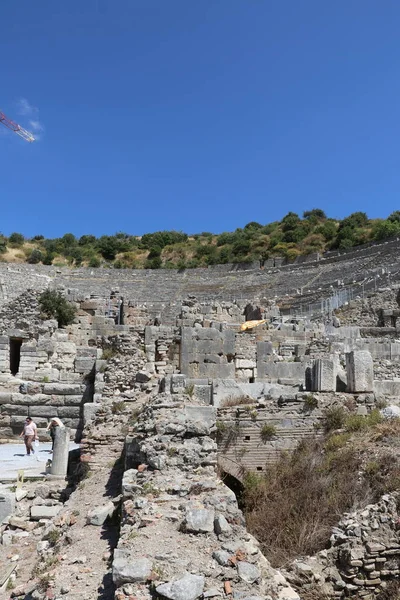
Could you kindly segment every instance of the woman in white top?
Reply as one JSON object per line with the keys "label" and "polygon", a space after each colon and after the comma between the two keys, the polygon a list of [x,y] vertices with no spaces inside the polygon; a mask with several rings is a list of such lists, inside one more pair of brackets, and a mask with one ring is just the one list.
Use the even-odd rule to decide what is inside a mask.
{"label": "woman in white top", "polygon": [[24,441],[28,455],[34,454],[35,452],[32,445],[33,440],[37,439],[37,427],[31,418],[32,417],[27,417],[25,421],[24,427],[22,433],[21,431],[20,437],[24,437]]}

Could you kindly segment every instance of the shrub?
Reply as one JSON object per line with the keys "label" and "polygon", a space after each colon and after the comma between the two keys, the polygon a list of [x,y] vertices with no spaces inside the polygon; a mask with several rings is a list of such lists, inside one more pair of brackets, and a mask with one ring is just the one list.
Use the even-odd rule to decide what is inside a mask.
{"label": "shrub", "polygon": [[374,409],[366,416],[354,414],[347,417],[345,423],[345,429],[349,432],[353,432],[363,430],[368,428],[373,427],[378,424],[382,421],[382,417],[378,409]]}
{"label": "shrub", "polygon": [[269,467],[260,479],[244,477],[244,500],[247,524],[251,533],[260,541],[263,552],[274,566],[281,565],[299,555],[312,555],[324,547],[329,541],[332,526],[336,524],[344,512],[350,509],[358,498],[365,498],[367,485],[358,476],[350,477],[349,473],[357,474],[361,465],[361,460],[352,449],[344,448],[328,458],[325,453],[322,440],[312,438],[302,442],[292,455],[284,454],[276,464]]}
{"label": "shrub", "polygon": [[260,431],[260,437],[264,444],[265,443],[271,440],[276,435],[277,431],[275,426],[271,424],[264,423],[261,428]]}
{"label": "shrub", "polygon": [[326,433],[335,430],[343,428],[346,422],[347,414],[344,408],[340,406],[333,406],[326,410],[323,419],[323,427]]}
{"label": "shrub", "polygon": [[33,249],[29,257],[27,262],[31,264],[36,264],[43,260],[43,256],[41,251],[37,249]]}
{"label": "shrub", "polygon": [[307,394],[305,398],[304,399],[304,409],[307,411],[311,411],[317,408],[318,406],[318,401],[313,394]]}
{"label": "shrub", "polygon": [[75,317],[76,311],[76,307],[69,302],[61,293],[54,290],[47,290],[40,295],[39,300],[40,308],[43,314],[48,318],[55,318],[57,321],[60,328],[64,327],[72,323]]}
{"label": "shrub", "polygon": [[94,255],[91,259],[90,257],[89,266],[89,267],[93,268],[97,268],[100,267],[101,262],[99,258],[95,256]]}
{"label": "shrub", "polygon": [[115,415],[120,414],[124,412],[126,406],[124,401],[116,401],[114,402],[113,403],[111,409],[112,414]]}
{"label": "shrub", "polygon": [[244,395],[240,395],[242,396],[229,396],[224,399],[221,403],[221,408],[236,407],[234,406],[244,405],[248,405],[251,400],[248,396]]}
{"label": "shrub", "polygon": [[10,245],[14,247],[18,247],[24,244],[25,239],[23,235],[15,232],[10,235],[8,240]]}

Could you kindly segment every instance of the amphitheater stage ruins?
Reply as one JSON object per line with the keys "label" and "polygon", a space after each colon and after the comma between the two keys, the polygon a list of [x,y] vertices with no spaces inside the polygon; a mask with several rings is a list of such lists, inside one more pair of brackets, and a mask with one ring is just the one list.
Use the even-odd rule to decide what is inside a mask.
{"label": "amphitheater stage ruins", "polygon": [[[285,569],[273,568],[248,530],[234,492],[249,473],[264,474],[283,452],[292,452],[301,440],[319,431],[327,410],[340,405],[364,418],[378,409],[391,416],[400,414],[399,258],[398,239],[288,265],[272,261],[261,265],[230,265],[182,272],[72,269],[0,263],[0,440],[8,446],[15,443],[27,415],[37,423],[41,443],[48,443],[47,425],[53,416],[62,420],[74,445],[67,470],[60,479],[46,475],[39,481],[29,481],[29,467],[23,467],[25,478],[0,489],[0,588],[5,598],[127,600],[232,598],[236,600],[300,600],[311,586],[319,586],[327,598],[361,597],[372,600],[399,574],[400,540],[396,496],[391,494],[336,524],[330,547]],[[46,289],[58,290],[78,308],[73,323],[64,328],[40,315],[40,294]],[[241,324],[257,319],[264,323],[241,332]]]}

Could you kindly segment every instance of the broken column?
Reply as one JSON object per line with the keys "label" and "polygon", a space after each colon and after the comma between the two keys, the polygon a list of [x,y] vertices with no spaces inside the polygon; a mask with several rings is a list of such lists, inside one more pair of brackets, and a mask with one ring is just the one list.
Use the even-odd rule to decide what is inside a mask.
{"label": "broken column", "polygon": [[350,393],[367,392],[373,392],[373,361],[370,352],[366,351],[353,351],[346,354],[347,387],[346,391]]}
{"label": "broken column", "polygon": [[66,427],[56,427],[55,431],[55,435],[52,461],[50,474],[55,477],[65,478],[67,473],[69,452],[70,429]]}
{"label": "broken column", "polygon": [[324,359],[315,359],[312,369],[312,391],[323,392],[327,392],[336,391],[336,362],[332,359],[324,358]]}

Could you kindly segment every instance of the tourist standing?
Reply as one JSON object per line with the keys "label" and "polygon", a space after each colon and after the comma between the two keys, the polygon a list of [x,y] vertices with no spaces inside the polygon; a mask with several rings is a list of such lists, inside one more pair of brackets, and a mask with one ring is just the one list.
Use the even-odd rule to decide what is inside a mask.
{"label": "tourist standing", "polygon": [[31,418],[32,417],[27,417],[25,421],[24,427],[22,433],[21,431],[20,437],[24,437],[24,441],[28,455],[34,454],[35,452],[33,448],[33,441],[38,439],[37,434],[37,427]]}
{"label": "tourist standing", "polygon": [[46,431],[49,431],[52,441],[52,451],[54,447],[55,432],[57,427],[64,428],[64,425],[60,419],[56,417],[55,417],[50,420],[50,421],[47,427]]}

